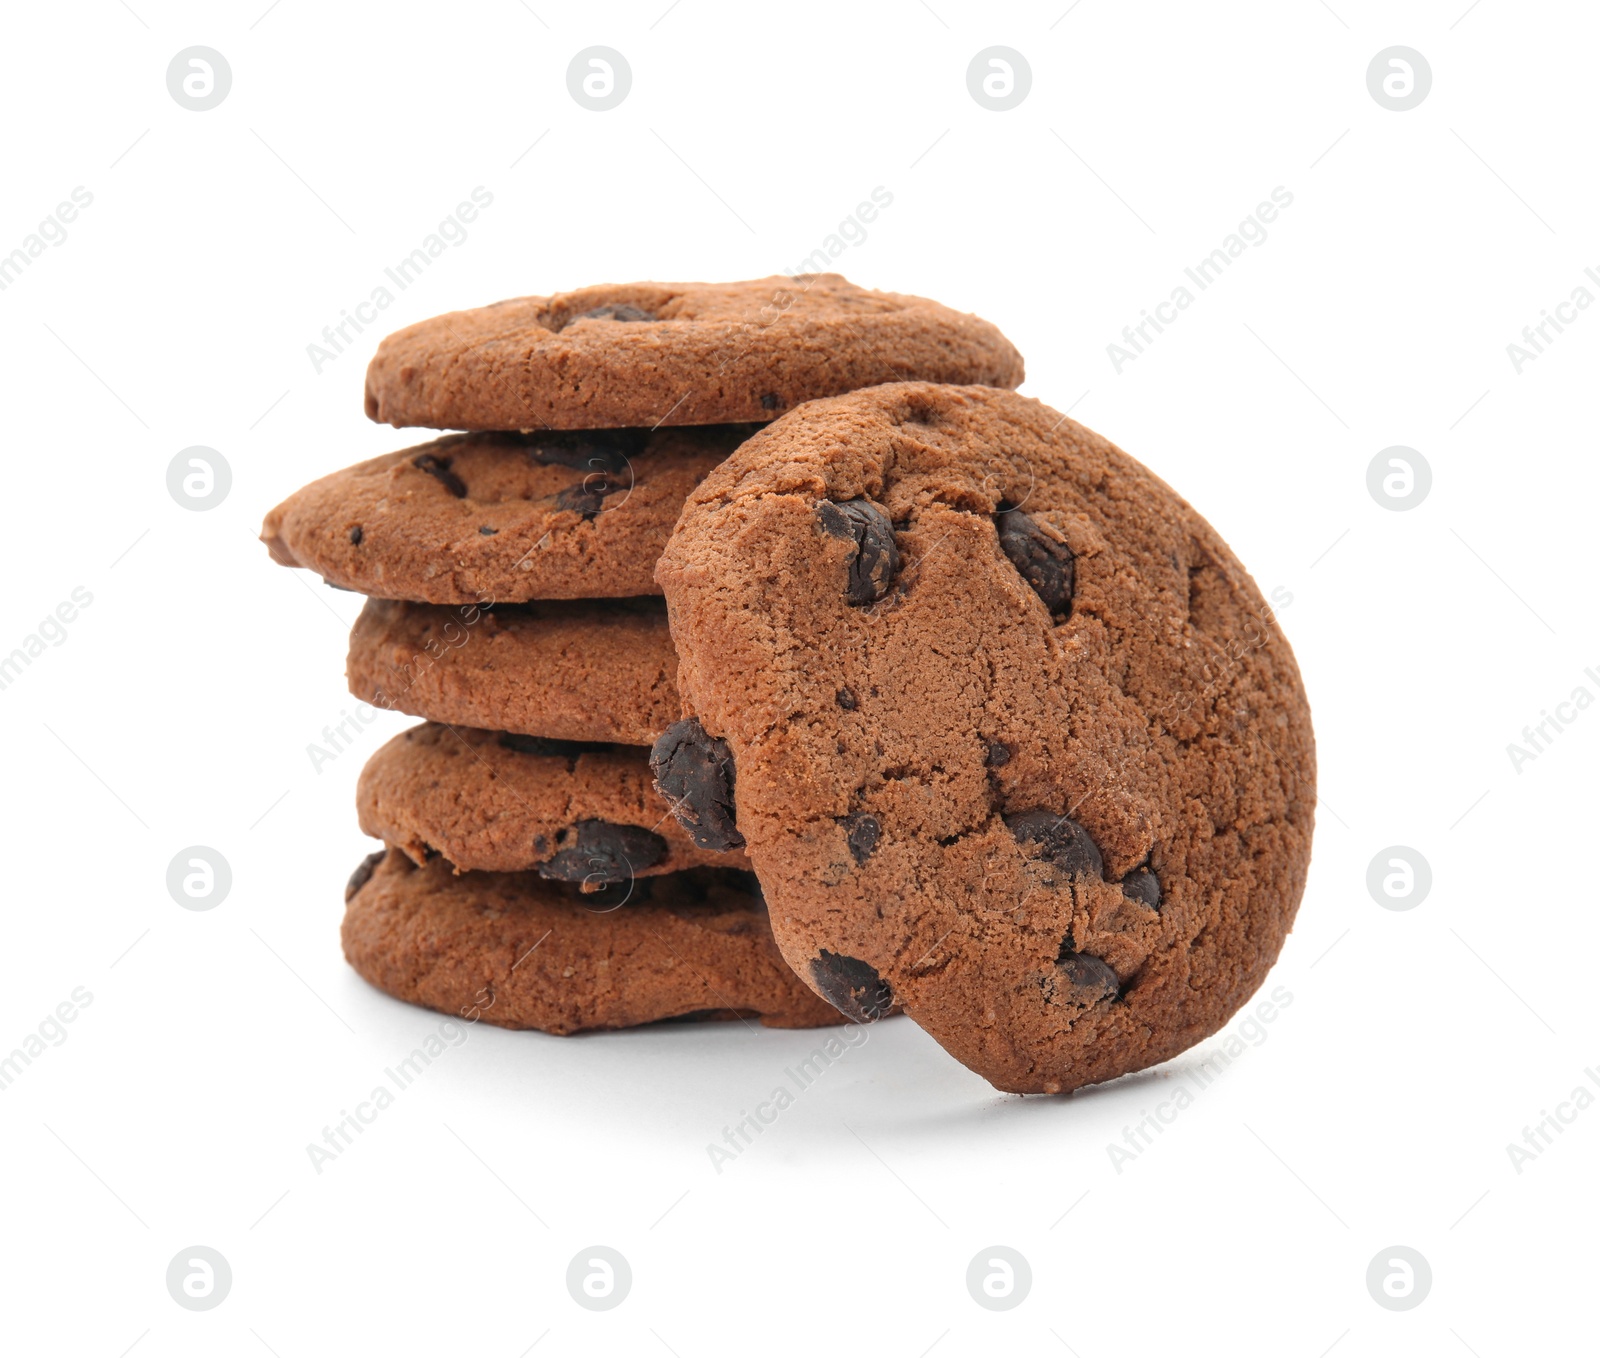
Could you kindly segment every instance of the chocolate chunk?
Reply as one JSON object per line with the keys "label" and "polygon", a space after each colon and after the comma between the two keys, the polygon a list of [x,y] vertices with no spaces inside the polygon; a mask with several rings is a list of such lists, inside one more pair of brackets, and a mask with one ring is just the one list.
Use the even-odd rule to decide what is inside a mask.
{"label": "chocolate chunk", "polygon": [[1008,763],[1013,755],[1009,746],[1000,741],[990,741],[986,743],[985,756],[985,767],[1000,767]]}
{"label": "chocolate chunk", "polygon": [[662,837],[643,827],[590,819],[576,822],[575,843],[561,850],[537,868],[541,877],[568,882],[613,883],[629,881],[638,871],[660,864],[668,853],[667,844]]}
{"label": "chocolate chunk", "polygon": [[438,457],[430,453],[424,453],[413,459],[413,466],[434,477],[456,498],[465,498],[468,493],[465,483],[451,469],[451,459]]}
{"label": "chocolate chunk", "polygon": [[601,319],[622,322],[642,322],[653,321],[658,319],[653,313],[630,304],[611,304],[592,309],[582,314],[581,319]]}
{"label": "chocolate chunk", "polygon": [[853,813],[842,817],[839,821],[846,831],[847,846],[857,866],[865,864],[877,846],[881,832],[879,823],[875,817],[867,813]]}
{"label": "chocolate chunk", "polygon": [[856,711],[859,705],[858,698],[852,689],[847,686],[838,690],[836,694],[836,704],[845,711]]}
{"label": "chocolate chunk", "polygon": [[674,814],[700,848],[722,851],[743,846],[746,840],[736,827],[734,759],[725,740],[707,734],[697,718],[689,718],[670,725],[651,750],[650,763],[658,791],[673,805]]}
{"label": "chocolate chunk", "polygon": [[348,536],[349,540],[352,545],[360,545],[363,539],[363,529],[360,525],[350,528]]}
{"label": "chocolate chunk", "polygon": [[811,977],[821,995],[846,1017],[859,1024],[874,1022],[886,1015],[894,1002],[891,988],[870,965],[858,959],[824,950],[810,964]]}
{"label": "chocolate chunk", "polygon": [[1103,866],[1102,857],[1099,850],[1083,827],[1069,818],[1044,810],[1036,810],[1002,817],[1019,843],[1037,843],[1042,849],[1044,858],[1067,871],[1073,877],[1101,875]]}
{"label": "chocolate chunk", "polygon": [[1128,874],[1120,883],[1124,896],[1156,910],[1161,909],[1161,896],[1159,883],[1154,873],[1147,868],[1140,868]]}
{"label": "chocolate chunk", "polygon": [[583,754],[609,751],[613,746],[602,742],[564,740],[513,733],[501,733],[498,743],[501,747],[530,755],[555,756],[573,759]]}
{"label": "chocolate chunk", "polygon": [[349,902],[359,890],[367,884],[376,869],[385,859],[387,852],[386,847],[368,855],[352,874],[348,880],[345,892],[345,902]]}
{"label": "chocolate chunk", "polygon": [[881,510],[864,498],[840,503],[821,501],[816,508],[822,529],[830,535],[856,542],[856,551],[849,564],[846,594],[851,605],[868,605],[883,597],[899,567],[900,561],[891,523]]}
{"label": "chocolate chunk", "polygon": [[1075,579],[1075,558],[1070,549],[1050,536],[1038,522],[1018,508],[997,513],[995,520],[1000,547],[1016,569],[1041,598],[1052,614],[1065,614],[1070,611]]}
{"label": "chocolate chunk", "polygon": [[629,488],[627,482],[615,482],[600,474],[591,474],[578,483],[565,489],[554,496],[554,503],[558,509],[578,512],[590,520],[601,511],[605,497],[618,490]]}
{"label": "chocolate chunk", "polygon": [[777,409],[780,402],[779,397],[774,393],[765,393],[760,398],[760,403],[763,409],[769,411]]}
{"label": "chocolate chunk", "polygon": [[641,429],[612,430],[542,431],[524,437],[524,447],[531,460],[544,465],[559,465],[616,477],[629,469],[632,458],[642,450],[648,431]]}
{"label": "chocolate chunk", "polygon": [[1057,963],[1074,993],[1073,998],[1088,1003],[1115,997],[1120,989],[1120,982],[1114,970],[1101,959],[1088,954],[1069,950],[1064,946]]}
{"label": "chocolate chunk", "polygon": [[479,534],[483,536],[492,536],[497,534],[499,530],[493,527],[487,526],[480,526],[478,530]]}

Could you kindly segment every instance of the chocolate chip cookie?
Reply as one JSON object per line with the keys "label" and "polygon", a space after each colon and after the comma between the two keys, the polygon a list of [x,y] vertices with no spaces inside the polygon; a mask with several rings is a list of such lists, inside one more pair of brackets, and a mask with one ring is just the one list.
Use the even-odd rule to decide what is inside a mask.
{"label": "chocolate chip cookie", "polygon": [[367,860],[351,880],[342,935],[346,959],[368,982],[398,999],[497,1026],[565,1035],[591,1029],[620,1028],[686,1015],[753,1018],[770,1027],[807,1028],[840,1023],[840,1014],[809,991],[785,964],[772,939],[764,904],[745,874],[702,869],[624,884],[594,895],[532,873],[455,875],[441,858],[421,866],[392,848]]}
{"label": "chocolate chip cookie", "polygon": [[744,854],[701,848],[673,816],[670,805],[653,787],[647,751],[641,747],[575,742],[427,723],[397,735],[371,756],[359,779],[356,797],[363,832],[400,848],[420,864],[439,854],[459,870],[525,871],[592,889],[698,866],[750,869]]}
{"label": "chocolate chip cookie", "polygon": [[658,567],[680,660],[677,683],[691,715],[656,747],[660,777],[695,789],[685,819],[738,836],[764,885],[779,945],[793,967],[852,1019],[869,1020],[897,1002],[951,1053],[1005,1091],[1056,1093],[1153,1065],[1215,1032],[1260,985],[1294,919],[1310,859],[1316,762],[1307,701],[1290,648],[1252,579],[1212,527],[1160,479],[1098,435],[1032,400],[988,388],[899,383],[809,404],[757,434],[696,489]]}
{"label": "chocolate chip cookie", "polygon": [[684,425],[771,420],[801,402],[883,382],[917,379],[1016,387],[1024,377],[1021,356],[992,324],[921,298],[862,289],[833,273],[718,284],[607,284],[553,296],[520,298],[423,321],[388,337],[379,346],[366,377],[366,411],[371,419],[393,425],[468,430],[522,430]]}
{"label": "chocolate chip cookie", "polygon": [[316,571],[332,584],[378,597],[447,604],[646,595],[656,593],[653,568],[690,490],[757,426],[712,425],[690,429],[467,434],[451,436],[352,466],[302,488],[268,514],[261,533],[275,561]]}
{"label": "chocolate chip cookie", "polygon": [[639,599],[547,602],[492,607],[427,605],[368,599],[352,631],[347,662],[347,682],[353,695],[374,705],[439,722],[559,739],[649,745],[681,713],[675,680],[677,664],[663,602],[658,596]]}

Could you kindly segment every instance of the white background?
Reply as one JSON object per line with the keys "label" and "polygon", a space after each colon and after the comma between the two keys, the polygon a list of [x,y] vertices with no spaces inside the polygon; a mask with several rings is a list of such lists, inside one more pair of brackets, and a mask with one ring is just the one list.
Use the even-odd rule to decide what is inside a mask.
{"label": "white background", "polygon": [[[1600,667],[1594,596],[1596,308],[1518,374],[1505,346],[1600,267],[1592,7],[1466,0],[1034,5],[903,0],[777,6],[488,0],[434,6],[90,1],[6,7],[0,73],[6,151],[0,253],[16,247],[80,184],[94,203],[0,295],[7,448],[1,654],[82,585],[94,601],[1,695],[9,849],[0,1053],[17,1044],[80,985],[93,1001],[0,1097],[5,1179],[0,1299],[7,1352],[60,1354],[605,1353],[1135,1354],[1530,1354],[1590,1345],[1598,1109],[1587,1109],[1519,1173],[1505,1148],[1597,1071],[1594,774],[1600,711],[1590,709],[1518,773],[1505,747]],[[362,417],[362,370],[380,333],[443,310],[607,280],[754,278],[796,266],[879,185],[894,201],[836,266],[858,283],[928,295],[996,321],[1027,355],[1027,391],[1112,437],[1206,512],[1282,608],[1314,704],[1323,793],[1309,889],[1272,985],[1293,995],[1266,1035],[1120,1172],[1106,1147],[1176,1090],[1214,1042],[1158,1071],[1061,1100],[1000,1097],[903,1019],[876,1029],[719,1175],[705,1151],[818,1037],[725,1025],[563,1039],[477,1027],[320,1175],[305,1150],[438,1023],[367,988],[339,954],[342,882],[364,852],[351,801],[359,763],[405,720],[386,717],[318,774],[305,749],[351,705],[340,676],[355,599],[272,565],[255,538],[263,512],[304,481],[409,440]],[[353,349],[316,373],[305,349],[479,185],[494,204]],[[1281,184],[1294,196],[1267,236],[1119,375],[1105,349]],[[572,1255],[598,1242],[631,1261],[632,1295],[604,1315],[579,1309],[563,1282]],[[175,1306],[163,1281],[170,1258],[200,1243],[230,1260],[232,1294],[203,1315]],[[964,1286],[969,1259],[999,1243],[1030,1260],[1033,1293],[1009,1313],[981,1310]],[[168,861],[194,843],[226,855],[234,887],[212,912],[179,910],[164,886]],[[593,43],[626,55],[634,87],[620,108],[596,114],[568,96],[566,63]],[[1434,887],[1416,910],[1380,910],[1364,885],[1373,855],[1397,843],[1427,857]],[[1396,1243],[1422,1251],[1434,1274],[1423,1305],[1394,1314],[1367,1295],[1368,1261]],[[164,84],[169,59],[197,43],[227,56],[233,89],[212,112],[181,109]],[[1434,86],[1414,111],[1388,112],[1367,93],[1368,61],[1394,43],[1426,55]],[[994,113],[967,94],[967,62],[995,43],[1024,53],[1034,84],[1019,108]],[[195,443],[221,451],[234,479],[220,508],[191,513],[167,494],[167,463]],[[1392,513],[1367,493],[1367,463],[1395,443],[1419,449],[1434,473],[1422,506]]]}

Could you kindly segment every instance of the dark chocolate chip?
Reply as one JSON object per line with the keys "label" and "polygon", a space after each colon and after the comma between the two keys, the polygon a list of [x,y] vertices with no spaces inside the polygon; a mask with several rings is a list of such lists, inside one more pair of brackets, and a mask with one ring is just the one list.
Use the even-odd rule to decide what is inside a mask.
{"label": "dark chocolate chip", "polygon": [[1009,746],[999,741],[986,742],[985,759],[985,766],[993,768],[1002,766],[1008,763],[1013,755]]}
{"label": "dark chocolate chip", "polygon": [[348,536],[349,540],[352,545],[360,545],[363,539],[363,531],[360,525],[350,528]]}
{"label": "dark chocolate chip", "polygon": [[864,864],[874,851],[879,841],[881,832],[879,823],[875,817],[868,813],[850,813],[838,821],[845,828],[847,844],[853,859],[858,866]]}
{"label": "dark chocolate chip", "polygon": [[627,488],[627,482],[617,483],[600,474],[591,474],[578,483],[565,489],[554,496],[554,504],[559,510],[573,511],[591,519],[601,511],[605,497],[618,490]]}
{"label": "dark chocolate chip", "polygon": [[840,689],[836,694],[836,704],[845,711],[855,711],[859,705],[858,698],[852,689],[847,686]]}
{"label": "dark chocolate chip", "polygon": [[658,318],[650,311],[628,304],[611,304],[592,309],[582,314],[582,319],[600,319],[624,322],[642,322],[653,321]]}
{"label": "dark chocolate chip", "polygon": [[1101,959],[1088,954],[1064,949],[1056,962],[1075,993],[1074,997],[1092,1003],[1099,999],[1116,997],[1120,989],[1120,982],[1114,970]]}
{"label": "dark chocolate chip", "polygon": [[456,498],[465,498],[468,492],[465,483],[451,469],[451,459],[438,457],[430,453],[424,453],[413,459],[413,466],[434,477]]}
{"label": "dark chocolate chip", "polygon": [[580,821],[575,826],[575,844],[561,850],[537,868],[541,877],[568,882],[611,883],[628,881],[639,871],[655,866],[665,859],[669,848],[662,837],[643,827],[589,819]]}
{"label": "dark chocolate chip", "polygon": [[498,743],[501,747],[530,755],[555,756],[573,759],[583,754],[609,751],[613,747],[605,742],[571,741],[513,733],[501,733]]}
{"label": "dark chocolate chip", "polygon": [[345,892],[345,899],[347,903],[367,884],[376,869],[385,859],[387,852],[386,847],[368,855],[352,874],[348,880]]}
{"label": "dark chocolate chip", "polygon": [[652,748],[650,762],[657,789],[672,805],[675,814],[699,847],[719,851],[742,847],[746,841],[736,827],[734,761],[726,741],[706,733],[698,719],[689,718],[670,725]]}
{"label": "dark chocolate chip", "polygon": [[859,1024],[874,1022],[886,1015],[893,1004],[892,989],[869,964],[858,959],[824,950],[810,962],[811,978],[822,996],[846,1017]]}
{"label": "dark chocolate chip", "polygon": [[1161,909],[1161,894],[1158,880],[1153,872],[1147,868],[1140,868],[1127,875],[1120,883],[1124,896],[1156,910]]}
{"label": "dark chocolate chip", "polygon": [[1041,598],[1053,615],[1070,612],[1075,577],[1075,558],[1069,547],[1051,537],[1039,523],[1018,508],[997,513],[995,520],[1001,548],[1016,569]]}
{"label": "dark chocolate chip", "polygon": [[497,534],[499,530],[493,527],[487,526],[480,526],[478,529],[479,534],[483,536],[492,536]]}
{"label": "dark chocolate chip", "polygon": [[632,460],[643,448],[648,432],[642,429],[545,431],[525,436],[523,446],[531,460],[544,465],[559,465],[609,475],[619,475],[627,471]]}
{"label": "dark chocolate chip", "polygon": [[823,530],[832,536],[855,541],[857,550],[849,563],[846,596],[852,606],[870,604],[882,598],[899,568],[899,555],[890,521],[875,505],[863,498],[840,503],[825,501],[818,502],[817,513]]}
{"label": "dark chocolate chip", "polygon": [[768,411],[775,410],[780,403],[779,398],[776,393],[767,393],[760,396],[760,403],[763,409]]}
{"label": "dark chocolate chip", "polygon": [[1102,857],[1099,850],[1083,827],[1069,818],[1044,810],[1037,810],[1002,817],[1018,842],[1040,844],[1044,858],[1064,869],[1073,877],[1101,875],[1103,867]]}

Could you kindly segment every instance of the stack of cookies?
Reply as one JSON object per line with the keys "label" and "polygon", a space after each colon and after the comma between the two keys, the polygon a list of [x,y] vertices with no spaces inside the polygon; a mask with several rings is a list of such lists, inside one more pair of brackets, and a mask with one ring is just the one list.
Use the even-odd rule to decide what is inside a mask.
{"label": "stack of cookies", "polygon": [[361,826],[387,844],[350,882],[345,954],[372,983],[405,1000],[559,1034],[706,1013],[801,1027],[907,1013],[955,1057],[1005,1091],[1059,1093],[1161,1062],[1218,1030],[1261,985],[1293,921],[1308,872],[1316,762],[1306,696],[1291,652],[1257,586],[1213,528],[1166,484],[1100,436],[1015,391],[1022,361],[993,326],[915,298],[869,293],[827,275],[735,285],[605,287],[445,316],[385,340],[368,372],[367,413],[389,423],[470,431],[360,465],[303,489],[266,520],[274,557],[371,596],[352,637],[348,680],[358,698],[427,719],[376,753],[359,782]]}
{"label": "stack of cookies", "polygon": [[[859,289],[833,274],[736,284],[603,286],[441,316],[390,336],[367,372],[366,413],[377,422],[458,432],[335,473],[300,490],[267,516],[262,535],[274,559],[369,597],[351,636],[347,681],[358,699],[424,719],[374,754],[358,782],[359,824],[385,844],[350,879],[343,935],[347,959],[369,982],[402,999],[509,1027],[567,1033],[689,1016],[755,1017],[772,1026],[821,1026],[847,1017],[784,961],[737,824],[726,752],[690,722],[678,688],[679,662],[655,569],[688,499],[702,483],[760,428],[810,401],[906,380],[1012,388],[1023,379],[1021,357],[991,324],[922,299]],[[650,747],[664,738],[676,753],[657,786]]]}

